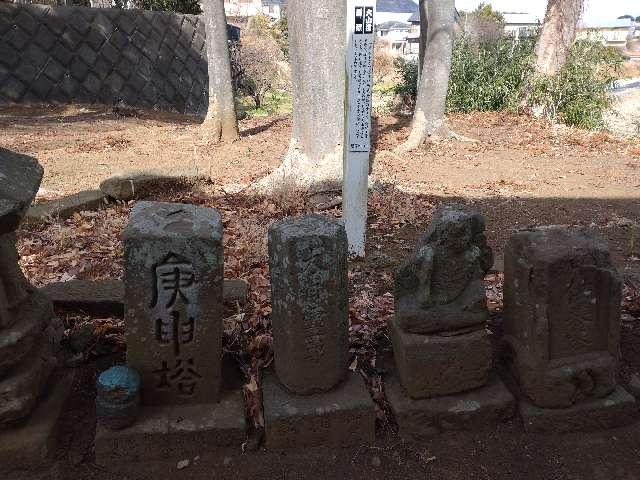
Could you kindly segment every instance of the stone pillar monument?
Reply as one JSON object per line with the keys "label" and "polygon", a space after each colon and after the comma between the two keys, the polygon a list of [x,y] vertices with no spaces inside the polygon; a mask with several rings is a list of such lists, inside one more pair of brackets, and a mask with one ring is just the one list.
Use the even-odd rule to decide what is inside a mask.
{"label": "stone pillar monument", "polygon": [[221,380],[223,286],[223,264],[222,225],[219,213],[215,210],[191,205],[154,202],[139,202],[134,208],[130,221],[123,234],[125,246],[125,311],[127,354],[127,364],[140,373],[142,385],[142,403],[148,405],[203,403],[218,402]]}
{"label": "stone pillar monument", "polygon": [[619,358],[620,328],[621,280],[611,260],[607,245],[601,237],[586,231],[572,231],[559,227],[548,227],[517,233],[509,239],[505,252],[505,286],[504,290],[506,359],[521,392],[520,411],[527,431],[567,431],[616,426],[630,422],[636,409],[633,397],[616,384],[615,376]]}
{"label": "stone pillar monument", "polygon": [[[33,466],[46,459],[49,453],[54,429],[62,403],[70,386],[70,380],[64,379],[63,395],[56,395],[50,381],[51,374],[57,365],[57,352],[62,330],[60,322],[54,319],[52,305],[49,299],[29,284],[19,267],[15,231],[37,192],[43,175],[43,169],[35,159],[0,148],[0,464],[18,467]],[[42,399],[46,404],[37,408]]]}
{"label": "stone pillar monument", "polygon": [[395,280],[395,316],[389,324],[393,344],[396,374],[386,379],[387,396],[400,428],[400,433],[408,437],[424,437],[446,428],[458,429],[508,418],[515,412],[515,400],[497,376],[491,374],[492,350],[486,327],[488,316],[484,286],[484,276],[493,263],[493,255],[484,235],[485,225],[483,217],[457,204],[439,208],[412,256],[399,267]]}
{"label": "stone pillar monument", "polygon": [[287,218],[273,224],[268,235],[275,365],[275,375],[267,373],[263,383],[263,399],[267,445],[272,448],[320,445],[332,446],[372,441],[374,437],[375,418],[374,407],[362,378],[348,370],[349,329],[347,275],[348,244],[344,226],[337,221],[320,215]]}
{"label": "stone pillar monument", "polygon": [[178,203],[138,202],[133,209],[130,220],[123,234],[125,270],[125,320],[128,366],[139,373],[142,408],[138,420],[127,428],[113,432],[104,425],[98,425],[95,441],[96,459],[101,465],[115,467],[123,461],[176,460],[201,454],[203,447],[238,446],[246,439],[244,403],[241,391],[222,389],[223,277],[223,231],[221,218],[217,210]]}

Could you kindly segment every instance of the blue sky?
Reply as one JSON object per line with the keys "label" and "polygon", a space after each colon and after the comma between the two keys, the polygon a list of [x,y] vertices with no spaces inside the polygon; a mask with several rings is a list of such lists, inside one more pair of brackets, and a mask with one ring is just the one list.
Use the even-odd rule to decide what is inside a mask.
{"label": "blue sky", "polygon": [[[635,16],[640,16],[640,0],[585,0],[585,10],[583,18],[584,23],[589,26],[605,25],[615,23],[617,17],[626,14],[632,14]],[[546,6],[546,0],[485,0],[485,3],[489,3],[496,9],[501,11],[524,12],[538,15],[542,20]],[[482,0],[455,0],[457,9],[466,11],[473,10]]]}

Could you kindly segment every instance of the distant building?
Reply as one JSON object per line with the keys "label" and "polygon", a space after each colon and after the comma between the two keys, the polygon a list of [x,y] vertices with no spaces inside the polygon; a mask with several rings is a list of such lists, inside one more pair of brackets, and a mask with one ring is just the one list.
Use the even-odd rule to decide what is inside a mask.
{"label": "distant building", "polygon": [[275,20],[279,19],[284,15],[285,0],[262,0],[262,13],[270,17]]}
{"label": "distant building", "polygon": [[[604,44],[615,48],[622,51],[625,51],[630,32],[630,24],[628,19],[613,19],[600,21],[596,23],[588,23],[582,22],[579,26],[577,38],[587,38],[600,41]],[[636,31],[636,38],[640,35],[640,31]]]}
{"label": "distant building", "polygon": [[504,33],[508,36],[517,39],[536,35],[541,25],[543,19],[541,19],[537,16],[526,12],[501,12],[504,18]]}
{"label": "distant building", "polygon": [[377,37],[385,43],[388,53],[389,53],[395,56],[404,56],[406,53],[408,43],[406,41],[411,29],[411,24],[398,21],[391,20],[378,24],[376,28]]}
{"label": "distant building", "polygon": [[421,17],[419,9],[409,18],[409,22],[411,26],[409,34],[407,38],[407,51],[406,55],[411,58],[418,58],[419,52],[420,37],[421,33],[420,20]]}
{"label": "distant building", "polygon": [[228,17],[243,17],[254,16],[262,12],[262,0],[224,0],[224,4],[225,12]]}

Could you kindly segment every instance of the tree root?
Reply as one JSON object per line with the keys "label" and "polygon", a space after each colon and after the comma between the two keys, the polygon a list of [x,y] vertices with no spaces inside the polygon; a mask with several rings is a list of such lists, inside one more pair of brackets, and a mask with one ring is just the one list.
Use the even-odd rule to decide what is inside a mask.
{"label": "tree root", "polygon": [[320,194],[326,194],[341,193],[342,183],[342,155],[340,150],[328,155],[323,159],[317,162],[312,162],[301,152],[297,149],[294,141],[282,163],[271,173],[252,184],[246,189],[246,193],[270,196],[290,192],[302,193],[308,197]]}
{"label": "tree root", "polygon": [[396,153],[406,153],[415,150],[425,143],[438,143],[451,138],[461,142],[475,143],[479,140],[457,133],[446,126],[443,126],[432,132],[415,132],[413,129],[407,140],[402,144],[397,147],[394,151]]}

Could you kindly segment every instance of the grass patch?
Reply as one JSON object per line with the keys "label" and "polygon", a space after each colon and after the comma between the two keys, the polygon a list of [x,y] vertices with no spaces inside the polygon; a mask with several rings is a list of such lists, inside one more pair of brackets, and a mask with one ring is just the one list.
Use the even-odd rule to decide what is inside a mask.
{"label": "grass patch", "polygon": [[245,117],[265,117],[275,115],[287,114],[292,112],[292,97],[288,92],[281,90],[276,90],[266,93],[262,106],[258,108],[255,107],[255,104],[251,98],[247,96],[240,99],[239,109],[243,113]]}

